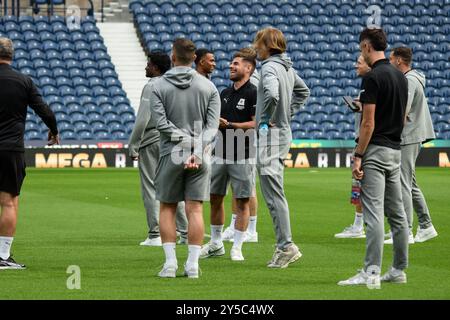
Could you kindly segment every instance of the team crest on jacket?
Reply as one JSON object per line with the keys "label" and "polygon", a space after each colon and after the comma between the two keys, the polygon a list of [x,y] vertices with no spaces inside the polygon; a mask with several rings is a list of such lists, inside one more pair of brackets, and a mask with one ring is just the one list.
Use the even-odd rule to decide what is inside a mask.
{"label": "team crest on jacket", "polygon": [[236,106],[237,109],[239,110],[243,110],[245,107],[245,99],[243,98],[241,98]]}

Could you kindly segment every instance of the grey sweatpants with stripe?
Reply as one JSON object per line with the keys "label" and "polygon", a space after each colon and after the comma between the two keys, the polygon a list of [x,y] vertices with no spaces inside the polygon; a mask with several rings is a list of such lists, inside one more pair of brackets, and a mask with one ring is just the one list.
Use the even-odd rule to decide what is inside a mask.
{"label": "grey sweatpants with stripe", "polygon": [[400,175],[401,151],[385,147],[370,144],[365,153],[362,162],[362,168],[364,172],[364,176],[361,182],[361,197],[364,221],[366,226],[366,254],[364,266],[365,272],[370,267],[375,266],[381,271],[384,242],[384,216],[386,216],[390,225],[393,237],[393,252],[394,256],[392,266],[397,269],[402,270],[408,266],[408,227],[406,215],[403,205],[402,199]]}
{"label": "grey sweatpants with stripe", "polygon": [[292,238],[290,222],[290,214],[288,205],[284,191],[284,161],[290,148],[290,145],[278,146],[266,145],[268,146],[258,146],[258,156],[257,167],[260,179],[261,190],[272,219],[276,236],[277,246],[280,249],[284,249],[292,243]]}
{"label": "grey sweatpants with stripe", "polygon": [[409,228],[412,229],[413,225],[413,207],[417,214],[420,227],[423,229],[430,227],[432,223],[426,201],[416,181],[415,170],[415,164],[421,149],[421,143],[414,144],[410,144],[401,146],[401,172],[402,194],[404,206],[408,221]]}
{"label": "grey sweatpants with stripe", "polygon": [[[141,181],[141,192],[147,216],[147,221],[149,229],[149,238],[160,237],[159,224],[159,202],[156,198],[156,190],[154,181],[159,158],[159,142],[157,142],[140,149],[139,152],[139,160],[138,162]],[[177,230],[181,235],[181,237],[187,238],[188,221],[187,220],[185,210],[185,203],[179,201],[176,214],[176,222]]]}

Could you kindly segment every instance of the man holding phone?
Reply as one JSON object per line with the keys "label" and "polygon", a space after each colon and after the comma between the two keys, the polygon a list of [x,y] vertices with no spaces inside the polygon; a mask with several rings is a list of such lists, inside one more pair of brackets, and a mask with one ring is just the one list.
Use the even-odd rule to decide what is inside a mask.
{"label": "man holding phone", "polygon": [[[335,234],[335,238],[365,238],[365,234],[363,224],[363,218],[362,207],[360,203],[355,206],[355,214],[354,223],[348,227],[347,227],[340,233]],[[360,101],[359,103],[360,95],[354,100],[350,97],[347,96],[343,98],[347,104],[352,110],[355,116],[355,139],[357,139],[359,135],[359,129],[361,120],[362,108]],[[364,59],[360,54],[355,65],[356,72],[358,77],[362,77],[370,71],[371,69]]]}
{"label": "man holding phone", "polygon": [[[361,199],[363,206],[364,221],[366,225],[366,255],[363,269],[356,275],[337,284],[342,286],[365,285],[370,289],[380,289],[380,281],[400,283],[407,283],[406,275],[403,270],[408,266],[408,225],[402,199],[400,177],[400,165],[401,157],[400,146],[408,95],[408,83],[403,73],[394,68],[385,57],[384,51],[387,47],[387,37],[382,29],[365,29],[360,36],[360,50],[366,62],[372,67],[372,71],[365,75],[363,89],[360,100],[363,106],[363,116],[357,146],[355,150],[352,172],[355,179],[361,180],[362,186]],[[380,277],[383,253],[384,239],[384,217],[386,213],[393,234],[394,250],[394,257],[392,267],[386,274]]]}

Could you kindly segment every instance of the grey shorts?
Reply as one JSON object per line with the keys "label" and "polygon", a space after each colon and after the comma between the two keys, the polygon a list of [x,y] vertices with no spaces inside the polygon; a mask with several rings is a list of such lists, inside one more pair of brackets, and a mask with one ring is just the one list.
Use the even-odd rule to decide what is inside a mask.
{"label": "grey shorts", "polygon": [[209,201],[210,197],[211,164],[209,159],[205,159],[199,170],[184,170],[184,164],[175,164],[172,160],[170,154],[160,157],[156,171],[155,183],[156,193],[156,197],[160,202],[169,203],[176,203],[182,201]]}
{"label": "grey shorts", "polygon": [[212,162],[211,169],[211,194],[222,195],[226,195],[227,193],[228,185],[231,183],[234,198],[240,199],[253,197],[254,195],[256,172],[256,166],[253,164],[220,164]]}

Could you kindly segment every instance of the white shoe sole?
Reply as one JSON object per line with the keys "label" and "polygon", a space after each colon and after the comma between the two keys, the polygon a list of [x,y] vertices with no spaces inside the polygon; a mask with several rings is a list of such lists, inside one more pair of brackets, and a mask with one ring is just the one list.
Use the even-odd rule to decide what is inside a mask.
{"label": "white shoe sole", "polygon": [[0,270],[26,270],[26,267],[13,267],[10,266],[6,267],[0,267]]}
{"label": "white shoe sole", "polygon": [[176,278],[176,274],[174,275],[169,275],[167,274],[163,275],[159,274],[157,275],[161,278]]}
{"label": "white shoe sole", "polygon": [[234,261],[244,261],[245,260],[244,257],[231,257],[231,260]]}
{"label": "white shoe sole", "polygon": [[184,276],[191,279],[195,279],[199,278],[198,272],[197,274],[189,274],[189,273],[185,271],[184,274]]}
{"label": "white shoe sole", "polygon": [[141,246],[156,247],[162,247],[162,244],[149,244],[141,242],[140,245]]}
{"label": "white shoe sole", "polygon": [[436,233],[432,234],[431,234],[423,238],[417,239],[418,238],[413,239],[418,243],[422,243],[432,239],[438,236],[438,234]]}
{"label": "white shoe sole", "polygon": [[355,239],[366,238],[366,235],[364,234],[360,235],[362,234],[356,235],[340,235],[336,234],[335,237],[335,238],[342,239],[347,239],[345,238],[351,239]]}
{"label": "white shoe sole", "polygon": [[222,247],[223,251],[219,250],[209,253],[205,255],[200,255],[199,259],[204,259],[212,257],[219,257],[225,255],[225,251]]}
{"label": "white shoe sole", "polygon": [[161,274],[161,272],[157,275],[161,278],[176,278],[176,270],[173,274],[171,273],[167,273]]}
{"label": "white shoe sole", "polygon": [[234,256],[232,255],[230,256],[232,261],[243,261],[245,260],[243,256],[241,255],[243,254]]}

